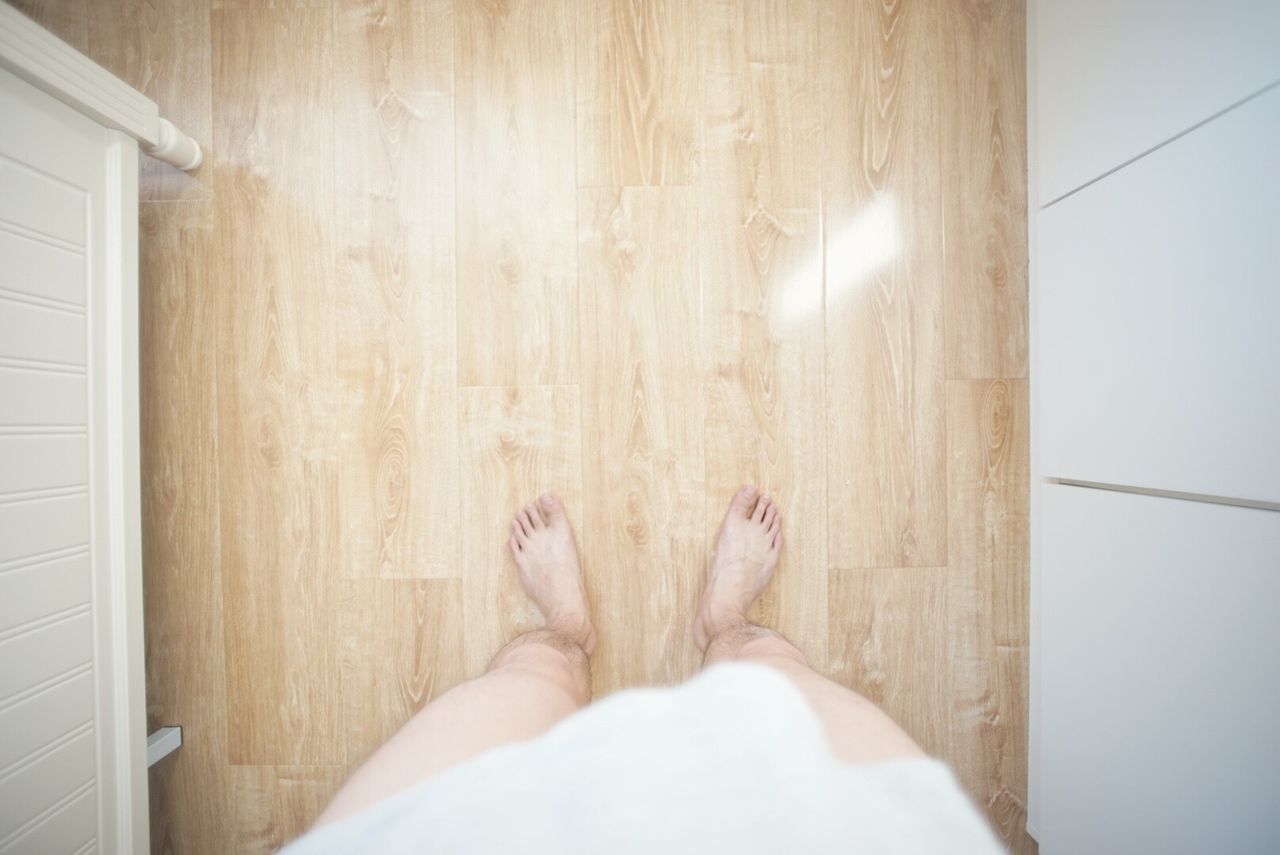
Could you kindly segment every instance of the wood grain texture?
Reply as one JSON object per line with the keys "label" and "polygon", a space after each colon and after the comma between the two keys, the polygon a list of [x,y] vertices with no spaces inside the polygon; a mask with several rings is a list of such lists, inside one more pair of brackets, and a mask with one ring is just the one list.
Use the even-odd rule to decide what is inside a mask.
{"label": "wood grain texture", "polygon": [[521,592],[505,544],[511,512],[545,488],[565,494],[576,525],[601,642],[593,662],[597,692],[686,677],[697,665],[687,628],[725,500],[737,482],[755,479],[784,503],[789,525],[782,569],[756,614],[791,635],[820,669],[885,703],[925,744],[949,760],[1015,852],[1035,850],[1025,833],[1026,495],[1025,256],[1020,4],[1012,1],[849,3],[842,0],[711,0],[704,4],[361,0],[283,2],[107,0],[91,11],[79,0],[21,4],[144,90],[209,117],[208,161],[180,202],[143,206],[142,270],[145,544],[151,724],[183,723],[189,742],[151,775],[157,852],[267,851],[305,829],[352,767],[426,699],[482,669],[508,639],[541,621]]}
{"label": "wood grain texture", "polygon": [[827,537],[824,343],[820,213],[820,136],[817,93],[817,5],[812,2],[719,0],[699,4],[698,44],[702,163],[698,194],[706,400],[706,526],[714,531],[734,490],[745,481],[755,482],[784,508],[786,548],[782,566],[756,608],[754,618],[785,633],[819,669],[827,657]]}
{"label": "wood grain texture", "polygon": [[[511,387],[463,389],[459,425],[461,462],[463,605],[465,621],[465,673],[468,678],[481,674],[503,645],[520,633],[542,625],[541,616],[522,591],[508,545],[514,513],[542,492],[553,491],[562,497],[572,522],[582,532],[582,488],[581,407],[578,387]],[[583,562],[589,593],[595,585],[596,569],[591,563]]]}
{"label": "wood grain texture", "polygon": [[577,175],[579,187],[692,184],[696,171],[697,105],[695,82],[698,78],[695,50],[698,4],[674,0],[601,0],[577,4]]}
{"label": "wood grain texture", "polygon": [[1029,607],[1028,565],[1029,561],[1029,406],[1026,380],[953,381],[948,384],[948,431],[950,531],[948,617],[953,678],[953,727],[947,756],[976,803],[984,808],[998,832],[1015,852],[1027,851],[1034,843],[1026,834]]}
{"label": "wood grain texture", "polygon": [[12,0],[12,6],[75,48],[83,53],[90,53],[89,36],[89,0]]}
{"label": "wood grain texture", "polygon": [[462,385],[521,385],[577,383],[578,377],[578,293],[575,258],[573,5],[566,0],[516,0],[502,3],[456,0],[456,61],[457,183],[467,192],[458,199],[457,279],[458,283],[458,378]]}
{"label": "wood grain texture", "polygon": [[284,9],[297,8],[327,8],[333,6],[333,0],[210,0],[213,11],[224,10]]}
{"label": "wood grain texture", "polygon": [[229,850],[246,855],[267,855],[303,833],[332,797],[344,779],[344,769],[340,766],[238,766],[233,768],[234,804],[230,827],[225,833]]}
{"label": "wood grain texture", "polygon": [[[223,162],[216,176],[225,278],[219,335],[235,346],[218,348],[218,435],[230,762],[249,764],[345,763],[339,694],[336,557],[342,553],[335,413],[339,411],[332,225],[332,135],[311,132],[316,123],[332,123],[330,10],[261,12],[217,11],[213,19],[216,149]],[[283,240],[260,240],[263,235],[288,236]]]}
{"label": "wood grain texture", "polygon": [[213,212],[207,202],[140,205],[140,290],[149,298],[140,302],[139,328],[145,621],[148,729],[180,724],[184,737],[183,749],[151,769],[151,838],[156,852],[188,851],[188,841],[219,841],[230,809],[230,771],[226,764],[227,736],[218,478],[217,473],[217,401],[209,392],[216,385],[217,313],[219,292],[215,277],[217,245]]}
{"label": "wood grain texture", "polygon": [[824,242],[827,340],[828,500],[847,522],[829,527],[829,560],[841,568],[939,566],[946,564],[945,415],[942,264],[942,191],[938,132],[937,45],[941,4],[905,1],[897,3],[823,4],[819,44],[825,137]]}
{"label": "wood grain texture", "polygon": [[1018,0],[959,0],[941,5],[945,12],[939,48],[943,60],[938,64],[941,116],[943,195],[945,212],[944,243],[947,377],[952,378],[1018,378],[1027,376],[1027,277],[1028,273],[1027,224],[1026,88],[1009,82],[1025,80],[1026,5]]}
{"label": "wood grain texture", "polygon": [[592,571],[591,601],[597,624],[610,630],[602,634],[593,661],[593,682],[598,696],[632,684],[675,682],[691,674],[697,661],[690,631],[691,612],[703,581],[708,558],[705,520],[704,411],[703,390],[697,368],[701,363],[697,256],[688,236],[696,232],[696,204],[692,188],[625,188],[581,190],[579,261],[582,277],[595,285],[583,291],[583,455],[586,516],[581,527],[583,558]]}
{"label": "wood grain texture", "polygon": [[457,539],[438,537],[436,527],[456,532],[458,523],[452,59],[453,51],[451,0],[423,3],[400,0],[371,5],[361,0],[345,0],[335,10],[335,63],[345,71],[335,77],[335,188],[338,249],[339,351],[344,433],[339,475],[345,527],[342,560],[343,574],[354,577],[459,577]]}
{"label": "wood grain texture", "polygon": [[[87,4],[91,52],[95,60],[123,80],[136,81],[133,85],[157,103],[161,116],[166,117],[201,145],[208,156],[212,140],[212,60],[210,48],[210,0],[172,0],[162,3],[138,3],[133,0],[93,0]],[[140,160],[140,195],[143,200],[211,199],[212,193],[209,169],[188,173],[145,155]]]}
{"label": "wood grain texture", "polygon": [[832,677],[868,697],[895,719],[928,753],[945,756],[951,729],[951,672],[947,634],[948,604],[948,570],[940,567],[832,571],[829,587],[830,625],[830,665]]}
{"label": "wood grain texture", "polygon": [[420,707],[463,680],[463,664],[458,654],[463,644],[462,581],[451,580],[358,580],[342,584],[342,692],[344,703],[343,727],[349,768],[354,769],[404,724]]}

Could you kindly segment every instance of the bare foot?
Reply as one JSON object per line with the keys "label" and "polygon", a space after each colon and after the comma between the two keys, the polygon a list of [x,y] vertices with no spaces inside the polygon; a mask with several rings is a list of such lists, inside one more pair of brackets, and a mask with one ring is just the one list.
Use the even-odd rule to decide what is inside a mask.
{"label": "bare foot", "polygon": [[546,619],[547,628],[560,632],[582,647],[589,656],[593,652],[596,639],[590,616],[572,529],[560,497],[545,492],[541,497],[518,512],[512,522],[512,534],[509,545],[517,565],[522,586]]}
{"label": "bare foot", "polygon": [[720,631],[736,623],[745,622],[748,609],[768,583],[776,566],[782,545],[781,514],[776,505],[766,496],[758,496],[758,490],[745,484],[733,497],[718,535],[709,576],[693,625],[695,643],[704,653],[711,641]]}

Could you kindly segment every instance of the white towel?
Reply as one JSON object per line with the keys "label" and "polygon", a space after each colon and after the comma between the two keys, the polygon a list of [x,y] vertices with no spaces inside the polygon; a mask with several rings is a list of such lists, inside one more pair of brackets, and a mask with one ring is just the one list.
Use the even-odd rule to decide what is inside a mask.
{"label": "white towel", "polygon": [[493,749],[352,817],[302,837],[284,850],[289,855],[320,853],[709,853],[956,853],[989,855],[1003,850],[942,762],[917,759],[854,767],[842,764],[830,753],[821,722],[789,679],[766,666],[727,663],[710,669],[680,687],[621,691],[565,720],[536,740]]}

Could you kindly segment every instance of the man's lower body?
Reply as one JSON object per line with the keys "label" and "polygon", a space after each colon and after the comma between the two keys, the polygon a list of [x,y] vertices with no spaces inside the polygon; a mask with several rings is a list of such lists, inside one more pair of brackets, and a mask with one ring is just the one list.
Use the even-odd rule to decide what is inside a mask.
{"label": "man's lower body", "polygon": [[[317,826],[353,815],[439,772],[497,746],[532,739],[591,701],[589,660],[596,642],[571,527],[559,498],[547,493],[515,515],[509,542],[524,588],[547,620],[544,628],[518,636],[498,653],[484,675],[457,686],[423,708],[350,778],[317,821]],[[770,499],[745,486],[732,499],[716,543],[710,574],[693,623],[694,641],[705,654],[704,667],[722,662],[745,661],[772,667],[791,679],[819,715],[835,757],[851,765],[924,755],[922,751],[896,723],[866,698],[813,672],[798,649],[777,632],[748,622],[746,613],[772,577],[782,546],[781,514]]]}

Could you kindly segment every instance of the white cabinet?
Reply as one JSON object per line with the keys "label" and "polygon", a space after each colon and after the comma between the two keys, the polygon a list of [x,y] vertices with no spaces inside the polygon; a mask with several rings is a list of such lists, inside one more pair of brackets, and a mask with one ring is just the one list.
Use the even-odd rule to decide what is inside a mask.
{"label": "white cabinet", "polygon": [[1278,87],[1039,213],[1036,264],[1040,462],[1043,476],[1280,503],[1280,154],[1280,91]]}
{"label": "white cabinet", "polygon": [[1044,205],[1161,144],[1280,79],[1280,3],[1271,0],[1033,0],[1030,57],[1031,89],[1038,126],[1038,193],[1032,204]]}
{"label": "white cabinet", "polygon": [[137,306],[137,173],[139,141],[177,155],[184,166],[199,163],[199,148],[158,117],[154,104],[0,2],[0,853],[143,852],[149,849],[139,481]]}
{"label": "white cabinet", "polygon": [[95,839],[104,851],[123,851],[146,839],[145,731],[142,658],[136,375],[136,268],[128,275],[137,248],[119,245],[124,218],[136,224],[136,142],[104,127],[6,71],[0,72],[0,235],[20,264],[0,263],[0,451],[0,763],[0,852],[72,851]]}
{"label": "white cabinet", "polygon": [[1273,0],[1029,0],[1028,50],[1029,166],[1036,189],[1030,205],[1031,437],[1031,658],[1028,828],[1046,855],[1271,851],[1280,837],[1280,748],[1273,725],[1280,717],[1280,632],[1274,614],[1280,593],[1280,54],[1280,3]]}
{"label": "white cabinet", "polygon": [[1040,572],[1041,805],[1038,830],[1044,855],[1158,853],[1165,855],[1212,853],[1248,855],[1274,850],[1279,837],[1280,745],[1274,728],[1280,719],[1280,623],[1274,618],[1280,590],[1280,512],[1048,484],[1042,494],[1042,561]]}

